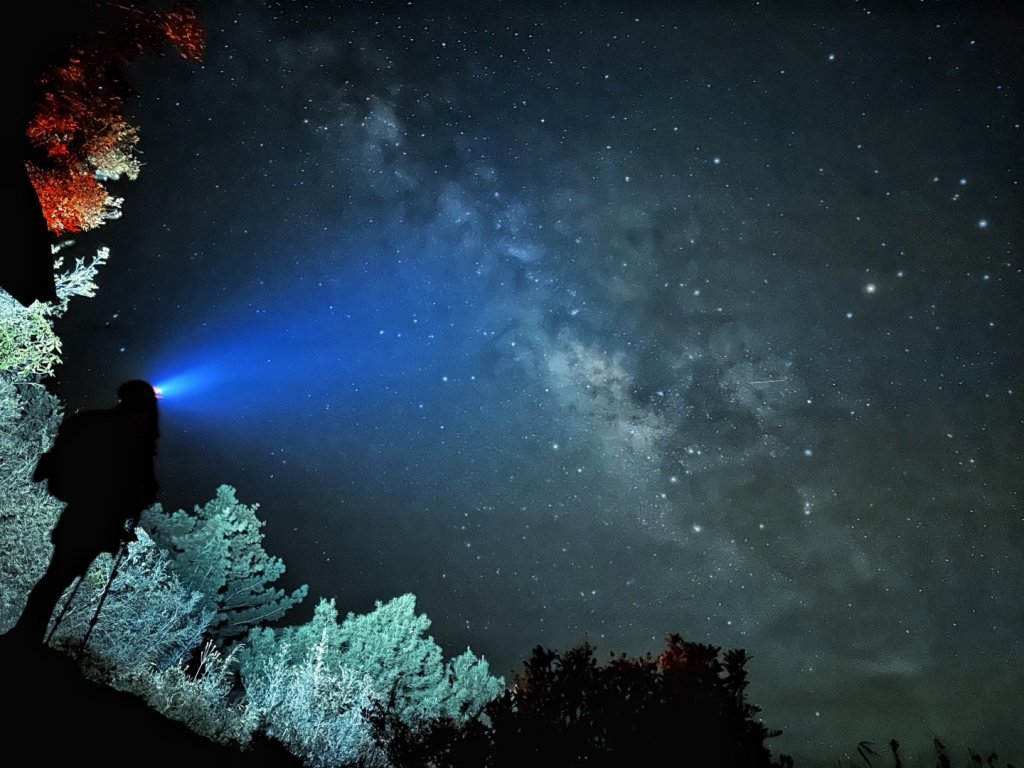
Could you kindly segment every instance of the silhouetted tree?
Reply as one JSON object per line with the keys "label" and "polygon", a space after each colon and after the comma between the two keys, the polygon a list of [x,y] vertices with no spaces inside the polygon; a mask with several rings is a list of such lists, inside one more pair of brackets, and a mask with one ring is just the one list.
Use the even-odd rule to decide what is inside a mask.
{"label": "silhouetted tree", "polygon": [[933,743],[937,757],[939,768],[951,768],[951,762],[946,747],[938,738],[934,738]]}
{"label": "silhouetted tree", "polygon": [[741,650],[729,651],[720,659],[721,648],[688,642],[675,633],[667,637],[666,648],[658,657],[614,655],[607,665],[599,665],[588,642],[560,653],[537,646],[511,688],[485,708],[483,714],[460,727],[449,719],[438,720],[429,731],[418,734],[391,729],[388,756],[396,766],[466,766],[502,768],[535,764],[567,766],[612,766],[652,764],[669,753],[691,764],[757,768],[792,764],[785,756],[774,762],[765,741],[781,732],[769,730],[756,716],[760,709],[745,700],[747,655]]}
{"label": "silhouetted tree", "polygon": [[899,754],[899,750],[900,746],[898,741],[895,738],[890,740],[889,745],[893,756],[894,764],[894,768],[902,768],[902,761]]}

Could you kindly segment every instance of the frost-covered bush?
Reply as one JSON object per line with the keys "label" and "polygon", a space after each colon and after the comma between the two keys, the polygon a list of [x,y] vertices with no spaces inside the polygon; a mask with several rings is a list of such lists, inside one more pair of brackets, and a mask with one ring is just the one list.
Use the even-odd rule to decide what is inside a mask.
{"label": "frost-covered bush", "polygon": [[[25,379],[37,380],[42,377],[52,375],[61,358],[62,344],[54,329],[54,322],[66,312],[70,299],[76,296],[93,297],[97,288],[94,279],[99,269],[109,258],[109,250],[103,247],[89,260],[77,258],[73,267],[64,270],[62,258],[58,258],[55,264],[55,285],[58,302],[35,302],[26,307],[5,291],[0,288],[0,371]],[[55,253],[70,242],[53,247]]]}
{"label": "frost-covered bush", "polygon": [[134,666],[126,673],[118,674],[112,682],[120,689],[137,695],[166,717],[183,723],[193,731],[216,742],[243,746],[249,743],[257,723],[255,714],[245,701],[236,700],[234,693],[237,676],[233,662],[233,653],[224,654],[209,640],[202,650],[196,663],[189,666],[182,662],[164,669]]}
{"label": "frost-covered bush", "polygon": [[300,641],[296,646],[286,640],[274,644],[269,629],[255,630],[254,634],[271,642],[261,644],[263,650],[258,654],[250,654],[244,678],[247,703],[250,715],[256,719],[262,729],[313,768],[331,768],[360,761],[367,766],[385,764],[373,741],[371,725],[364,715],[377,696],[368,677],[328,662],[335,652],[330,631],[324,627],[318,639],[312,642]]}
{"label": "frost-covered bush", "polygon": [[45,486],[30,480],[38,458],[51,444],[61,413],[59,402],[40,384],[20,379],[8,372],[0,372],[0,540],[3,544],[0,554],[0,632],[6,631],[16,622],[31,588],[45,570],[52,552],[49,534],[64,506],[47,493]]}
{"label": "frost-covered bush", "polygon": [[203,606],[213,614],[208,632],[220,645],[238,638],[255,626],[276,621],[306,596],[308,589],[304,584],[289,594],[273,585],[286,571],[284,563],[264,550],[262,527],[266,524],[255,515],[259,505],[246,505],[237,500],[233,486],[221,485],[212,500],[188,513],[181,509],[168,514],[158,503],[143,514],[140,524],[160,546],[168,551],[171,557],[170,567],[189,590],[200,593]]}
{"label": "frost-covered bush", "polygon": [[[184,587],[169,565],[167,554],[156,547],[144,530],[136,528],[137,540],[130,543],[112,581],[110,577],[117,560],[108,554],[101,555],[83,579],[81,586],[70,589],[74,597],[50,640],[56,645],[71,648],[80,647],[88,632],[88,653],[94,663],[110,670],[113,676],[129,674],[134,668],[154,667],[161,670],[176,666],[188,657],[202,642],[213,615],[202,607],[202,594]],[[55,621],[66,603],[60,601]],[[89,626],[95,617],[95,625],[89,634]]]}
{"label": "frost-covered bush", "polygon": [[74,296],[93,296],[96,289],[94,279],[98,269],[107,259],[107,249],[101,249],[91,260],[77,259],[71,269],[64,269],[60,258],[55,265],[58,302],[23,305],[0,288],[0,541],[4,542],[0,555],[0,633],[13,626],[32,587],[45,570],[52,552],[49,534],[64,506],[31,479],[38,457],[50,447],[63,413],[63,405],[44,387],[43,378],[52,373],[60,361],[61,343],[54,329],[54,321],[61,316]]}
{"label": "frost-covered bush", "polygon": [[338,754],[360,751],[363,760],[384,760],[379,751],[366,751],[371,735],[370,714],[383,711],[396,718],[413,732],[446,715],[459,724],[475,716],[504,689],[504,680],[490,676],[487,662],[468,651],[445,664],[440,647],[426,633],[431,620],[415,611],[415,595],[405,594],[386,603],[377,602],[375,610],[363,616],[350,613],[340,625],[334,600],[320,599],[310,623],[276,630],[265,628],[253,630],[239,654],[240,671],[248,698],[264,715],[267,731],[285,744],[316,744],[321,751],[328,742]]}

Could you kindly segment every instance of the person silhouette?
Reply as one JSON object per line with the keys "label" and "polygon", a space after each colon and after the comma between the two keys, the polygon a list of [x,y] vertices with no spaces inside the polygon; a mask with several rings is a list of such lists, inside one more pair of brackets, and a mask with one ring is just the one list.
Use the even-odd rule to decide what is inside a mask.
{"label": "person silhouette", "polygon": [[118,403],[112,408],[76,412],[62,422],[52,448],[40,457],[32,479],[38,482],[47,481],[50,494],[68,503],[51,532],[53,551],[47,570],[32,589],[18,621],[8,634],[26,642],[44,642],[55,604],[75,578],[84,576],[94,559],[103,552],[117,553],[126,541],[131,540],[142,511],[155,502],[159,486],[155,474],[156,443],[159,436],[157,398],[154,388],[144,380],[129,380],[120,385],[117,391]]}

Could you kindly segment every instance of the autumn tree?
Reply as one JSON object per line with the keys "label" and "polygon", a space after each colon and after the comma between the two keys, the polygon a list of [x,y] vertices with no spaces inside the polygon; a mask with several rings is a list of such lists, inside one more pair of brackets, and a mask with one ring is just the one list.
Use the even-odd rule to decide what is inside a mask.
{"label": "autumn tree", "polygon": [[158,50],[162,40],[170,41],[183,58],[199,61],[203,55],[203,34],[195,12],[183,7],[167,10],[147,10],[122,2],[98,5],[99,14],[110,19],[104,26],[102,44],[73,47],[67,62],[46,70],[41,79],[42,94],[25,132],[37,157],[26,162],[26,170],[39,198],[48,229],[56,235],[91,230],[119,214],[120,200],[108,194],[102,182],[107,179],[136,178],[141,166],[133,151],[139,139],[138,131],[124,117],[126,99],[132,94],[125,75],[125,65],[138,55]]}
{"label": "autumn tree", "polygon": [[4,146],[7,154],[0,158],[0,167],[10,174],[16,232],[14,257],[0,263],[0,284],[21,304],[55,300],[51,259],[47,247],[57,238],[76,232],[89,231],[120,215],[121,199],[109,193],[104,182],[121,178],[135,179],[142,167],[134,151],[140,134],[125,117],[125,102],[134,94],[127,79],[127,65],[142,54],[161,53],[168,43],[184,60],[201,61],[204,54],[204,33],[195,10],[180,5],[167,9],[150,9],[129,0],[99,0],[52,8],[44,2],[32,7],[27,20],[30,35],[40,29],[40,39],[18,47],[20,59],[11,62],[10,71],[28,72],[28,82],[15,82],[7,118]]}

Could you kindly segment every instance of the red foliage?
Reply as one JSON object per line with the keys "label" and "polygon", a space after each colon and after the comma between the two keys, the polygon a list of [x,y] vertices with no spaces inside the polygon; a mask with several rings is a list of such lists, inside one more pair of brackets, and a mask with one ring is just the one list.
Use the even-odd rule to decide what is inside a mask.
{"label": "red foliage", "polygon": [[162,11],[139,8],[126,0],[99,3],[96,17],[103,18],[97,38],[103,45],[73,49],[66,64],[48,69],[39,82],[41,93],[35,113],[25,129],[31,145],[46,155],[46,168],[29,165],[29,175],[40,202],[49,231],[58,235],[95,228],[103,222],[109,196],[94,173],[95,159],[113,147],[130,154],[138,134],[124,118],[124,102],[131,94],[123,66],[133,57],[155,51],[170,40],[182,58],[201,61],[205,51],[204,30],[194,9],[184,6]]}
{"label": "red foliage", "polygon": [[84,167],[83,145],[94,135],[106,131],[109,123],[122,121],[124,97],[106,83],[108,79],[98,65],[80,59],[71,66],[57,68],[44,77],[43,84],[46,89],[38,104],[36,112],[26,128],[26,134],[34,146],[42,150],[57,162],[72,166]]}
{"label": "red foliage", "polygon": [[71,143],[80,130],[80,125],[76,118],[57,103],[57,97],[52,93],[46,93],[38,109],[27,127],[26,133],[32,145],[44,150],[47,155],[59,162],[66,162],[71,152]]}
{"label": "red foliage", "polygon": [[27,171],[38,198],[49,230],[58,236],[93,229],[101,223],[107,210],[108,193],[93,174],[61,169],[42,169],[29,165]]}
{"label": "red foliage", "polygon": [[189,60],[202,61],[205,54],[205,32],[194,9],[183,6],[171,10],[162,12],[156,12],[154,22],[176,48],[182,58]]}

